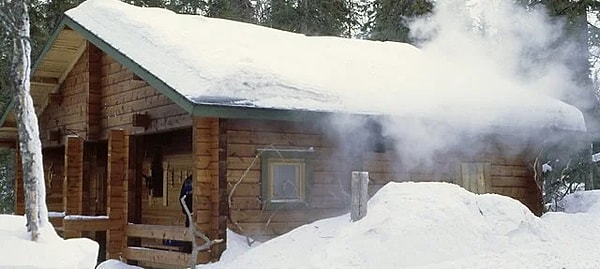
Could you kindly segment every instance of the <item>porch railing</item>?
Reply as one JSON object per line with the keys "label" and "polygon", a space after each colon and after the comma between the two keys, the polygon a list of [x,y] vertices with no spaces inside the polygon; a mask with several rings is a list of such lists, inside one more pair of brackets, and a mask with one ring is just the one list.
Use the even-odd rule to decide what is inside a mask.
{"label": "porch railing", "polygon": [[[165,245],[155,245],[141,244],[141,246],[129,246],[123,251],[124,256],[127,260],[140,261],[179,266],[188,266],[191,258],[191,254],[182,252],[178,250],[174,250]],[[142,224],[133,224],[129,223],[126,230],[127,237],[134,238],[144,238],[164,240],[170,240],[182,242],[191,242],[192,236],[187,228],[180,226],[154,225]]]}

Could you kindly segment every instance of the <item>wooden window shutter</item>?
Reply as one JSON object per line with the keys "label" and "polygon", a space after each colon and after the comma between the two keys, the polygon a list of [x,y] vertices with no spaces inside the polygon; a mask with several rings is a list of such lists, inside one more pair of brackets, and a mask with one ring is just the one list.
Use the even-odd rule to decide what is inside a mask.
{"label": "wooden window shutter", "polygon": [[490,175],[491,165],[488,163],[461,163],[459,169],[458,180],[457,184],[470,191],[479,194],[488,193],[492,191],[491,179]]}

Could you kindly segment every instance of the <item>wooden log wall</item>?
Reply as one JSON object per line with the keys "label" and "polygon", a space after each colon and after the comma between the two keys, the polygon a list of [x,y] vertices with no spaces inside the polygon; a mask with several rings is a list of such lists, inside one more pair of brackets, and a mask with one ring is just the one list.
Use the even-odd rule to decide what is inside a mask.
{"label": "wooden log wall", "polygon": [[[404,166],[392,148],[383,153],[363,152],[361,156],[354,156],[351,150],[345,149],[335,135],[328,134],[327,128],[322,128],[315,124],[268,121],[228,120],[227,137],[227,159],[228,193],[245,172],[249,170],[234,192],[231,207],[231,220],[239,225],[246,234],[261,238],[268,238],[288,231],[298,226],[314,220],[347,212],[350,171],[361,169],[368,172],[372,181],[369,186],[369,194],[372,195],[385,184],[391,181],[413,181],[420,182],[429,181],[456,182],[458,176],[457,165],[464,163],[480,163],[490,171],[484,171],[491,181],[492,192],[512,197],[521,201],[535,213],[540,213],[541,195],[534,181],[529,159],[525,154],[528,149],[523,147],[519,152],[503,149],[500,140],[486,141],[490,146],[478,154],[469,156],[458,153],[450,153],[434,158],[430,164]],[[313,162],[314,174],[309,186],[308,205],[303,209],[282,210],[276,211],[263,209],[260,194],[261,171],[260,158],[256,157],[259,149],[270,148],[287,148],[306,149],[311,147],[316,151]],[[206,143],[199,140],[197,144]],[[202,152],[208,157],[208,152]],[[230,224],[230,228],[237,228]]]}
{"label": "wooden log wall", "polygon": [[88,108],[86,121],[86,125],[88,137],[88,140],[96,141],[100,139],[102,134],[100,129],[101,127],[102,109],[103,105],[102,100],[102,58],[103,52],[95,46],[90,44],[88,47],[88,101]]}
{"label": "wooden log wall", "polygon": [[[343,154],[336,147],[335,143],[323,135],[319,127],[310,123],[302,123],[267,121],[235,120],[229,120],[227,128],[227,162],[228,194],[232,191],[232,187],[241,180],[233,193],[230,213],[232,221],[240,226],[246,234],[262,239],[266,239],[286,232],[298,226],[321,218],[330,217],[347,212],[349,197],[349,184],[344,183],[350,180],[352,167],[346,164],[354,161]],[[257,155],[259,149],[309,149],[314,148],[313,171],[312,182],[309,183],[308,206],[297,209],[275,210],[263,210],[261,202],[261,160]],[[230,224],[230,228],[236,229],[236,225]]]}
{"label": "wooden log wall", "polygon": [[527,161],[527,158],[520,156],[515,156],[511,158],[495,158],[491,163],[491,168],[492,192],[498,194],[508,196],[518,200],[528,207],[534,214],[541,215],[543,211],[541,190],[539,190],[534,180],[534,172],[532,167],[529,166],[533,163]]}
{"label": "wooden log wall", "polygon": [[[128,130],[130,134],[151,133],[191,126],[191,116],[167,97],[161,94],[146,82],[140,79],[131,71],[104,53],[101,57],[101,69],[102,75],[101,82],[102,92],[100,104],[103,104],[100,121],[101,137],[106,138],[108,130],[116,128],[120,128]],[[133,116],[136,113],[149,115],[150,120],[150,124],[147,129],[141,127],[131,128]]]}
{"label": "wooden log wall", "polygon": [[467,155],[457,150],[438,155],[432,163],[419,165],[413,165],[409,168],[404,168],[397,163],[395,153],[391,151],[384,153],[367,153],[365,160],[364,170],[369,172],[373,184],[370,184],[369,192],[371,195],[389,181],[405,181],[424,182],[433,181],[458,183],[461,175],[458,168],[461,164],[480,163],[490,170],[485,172],[491,182],[491,192],[511,197],[518,200],[528,207],[531,211],[538,215],[542,213],[541,192],[534,181],[533,162],[530,157],[530,148],[526,145],[512,146],[504,144],[511,143],[509,139],[487,139],[473,144],[479,144],[482,151],[475,154]]}
{"label": "wooden log wall", "polygon": [[111,224],[111,228],[107,233],[107,253],[106,257],[110,259],[119,259],[122,255],[122,251],[127,247],[126,228],[127,224],[128,178],[128,150],[129,138],[123,130],[110,130],[108,146],[108,163],[107,198],[108,206],[107,211]]}
{"label": "wooden log wall", "polygon": [[65,174],[64,171],[65,152],[63,146],[58,148],[47,148],[43,150],[44,176],[47,190],[46,191],[46,201],[49,211],[56,212],[64,212],[64,202],[63,191]]}
{"label": "wooden log wall", "polygon": [[[151,133],[191,126],[191,116],[167,97],[161,94],[138,77],[131,71],[88,42],[84,52],[59,88],[58,93],[60,97],[49,103],[39,117],[42,142],[44,147],[63,145],[62,137],[69,134],[75,134],[89,141],[104,140],[108,138],[109,130],[118,128],[126,130],[131,134]],[[138,127],[132,127],[133,114],[147,114],[151,120],[148,128]]]}
{"label": "wooden log wall", "polygon": [[[87,138],[87,128],[88,102],[89,96],[88,92],[89,84],[89,51],[88,48],[78,60],[59,88],[58,92],[61,98],[54,102],[49,102],[45,109],[39,116],[40,130],[43,147],[62,145],[64,141],[62,137],[66,134],[75,134],[81,137]],[[57,137],[48,136],[50,132],[60,132]]]}

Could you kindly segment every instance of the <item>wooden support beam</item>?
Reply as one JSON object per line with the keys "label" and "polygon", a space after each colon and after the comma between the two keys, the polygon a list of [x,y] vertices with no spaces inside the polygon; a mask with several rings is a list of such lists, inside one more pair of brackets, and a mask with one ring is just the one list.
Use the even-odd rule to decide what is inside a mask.
{"label": "wooden support beam", "polygon": [[107,207],[107,211],[109,218],[113,223],[110,230],[107,233],[107,258],[118,259],[122,256],[123,249],[126,249],[126,234],[128,202],[128,184],[127,180],[128,176],[128,168],[129,138],[123,130],[111,130],[109,134],[108,151]]}
{"label": "wooden support beam", "polygon": [[[83,211],[83,139],[76,136],[67,136],[65,139],[65,154],[64,167],[65,175],[63,183],[63,202],[64,210],[66,215],[81,215]],[[64,237],[68,238],[81,237],[80,231],[64,229]]]}
{"label": "wooden support beam", "polygon": [[211,224],[212,228],[211,234],[213,235],[212,239],[222,239],[222,243],[213,244],[211,247],[212,260],[217,261],[226,248],[227,224],[229,212],[228,196],[227,167],[227,119],[216,119],[211,126],[211,137],[213,141],[211,148],[211,152],[217,152],[217,156],[211,156],[211,157],[217,165],[217,168],[213,170],[213,179],[214,181],[212,194],[216,203],[211,218]]}
{"label": "wooden support beam", "polygon": [[46,77],[32,76],[30,80],[31,82],[31,84],[47,86],[59,87],[59,83],[58,78],[50,77]]}
{"label": "wooden support beam", "polygon": [[[193,151],[192,156],[194,165],[193,176],[193,193],[194,197],[193,210],[195,217],[196,226],[211,240],[223,239],[222,243],[214,244],[211,248],[211,260],[214,261],[218,260],[221,254],[225,249],[228,208],[227,193],[227,168],[226,164],[227,160],[227,121],[214,118],[194,118],[192,134]],[[211,156],[206,159],[206,152],[210,152]],[[206,141],[210,141],[207,146]]]}

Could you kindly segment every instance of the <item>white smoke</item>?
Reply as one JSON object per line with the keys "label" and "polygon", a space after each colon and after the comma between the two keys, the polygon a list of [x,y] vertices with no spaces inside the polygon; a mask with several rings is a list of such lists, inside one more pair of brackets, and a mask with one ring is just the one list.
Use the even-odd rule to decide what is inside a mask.
{"label": "white smoke", "polygon": [[[411,26],[411,32],[415,38],[423,41],[420,45],[423,50],[451,60],[484,77],[489,76],[517,83],[528,90],[541,92],[562,99],[565,93],[576,88],[576,84],[573,80],[573,75],[565,63],[574,50],[573,44],[563,40],[563,21],[552,21],[541,4],[534,8],[527,8],[512,1],[500,0],[445,0],[436,2],[433,14],[429,17],[416,20]],[[479,81],[481,87],[495,87],[483,81]],[[498,93],[502,93],[503,89],[497,89]]]}
{"label": "white smoke", "polygon": [[[578,87],[573,74],[566,62],[574,51],[573,43],[566,42],[563,33],[563,21],[550,19],[543,6],[528,8],[506,0],[447,0],[436,1],[433,13],[412,23],[411,32],[428,59],[439,59],[439,66],[451,64],[453,70],[438,72],[445,69],[435,67],[421,77],[429,75],[431,79],[422,82],[435,88],[436,96],[432,96],[427,103],[412,105],[434,110],[435,119],[417,117],[387,118],[382,122],[383,135],[391,139],[401,163],[402,171],[416,167],[432,167],[451,152],[466,156],[476,154],[489,145],[484,143],[488,135],[500,132],[515,134],[515,129],[502,127],[533,127],[546,113],[540,113],[550,96],[559,100]],[[501,141],[515,146],[512,153],[518,154],[527,139],[536,136],[530,133],[527,137],[511,136],[512,141]],[[493,126],[494,121],[513,124],[513,126]],[[482,100],[481,107],[466,107],[478,103],[471,100]],[[517,91],[527,91],[531,95],[518,95]],[[432,111],[422,111],[424,116]],[[533,100],[523,100],[524,96]],[[527,103],[533,105],[527,109]],[[535,113],[528,114],[528,109]]]}

